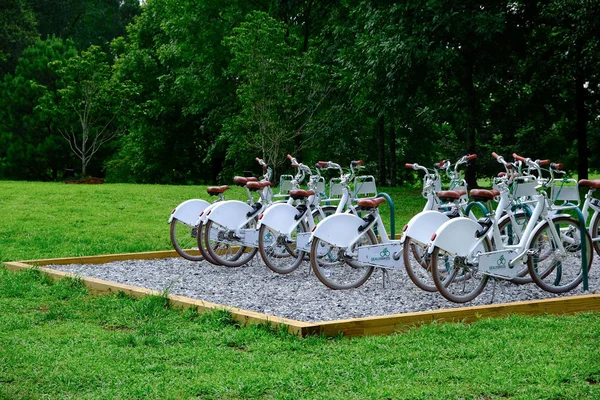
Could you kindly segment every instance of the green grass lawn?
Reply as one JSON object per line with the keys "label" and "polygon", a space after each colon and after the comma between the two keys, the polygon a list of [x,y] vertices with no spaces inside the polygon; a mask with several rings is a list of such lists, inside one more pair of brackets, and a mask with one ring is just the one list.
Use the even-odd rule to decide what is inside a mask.
{"label": "green grass lawn", "polygon": [[[91,296],[79,281],[70,279],[54,283],[35,270],[13,274],[0,267],[0,399],[75,398],[190,398],[213,399],[250,398],[333,398],[337,399],[456,398],[489,399],[497,398],[564,399],[600,398],[600,313],[571,316],[513,317],[497,320],[484,320],[471,324],[434,324],[391,336],[354,339],[313,337],[301,340],[268,326],[239,327],[224,311],[200,315],[193,310],[181,311],[168,308],[162,296],[137,300],[121,295]],[[51,183],[0,182],[0,206],[3,211],[0,226],[0,257],[1,261],[170,249],[167,220],[170,210],[183,200],[195,197],[207,198],[203,187],[110,184],[82,186]],[[384,189],[395,201],[397,231],[424,205],[419,189]],[[244,193],[236,188],[232,197],[242,198]]]}

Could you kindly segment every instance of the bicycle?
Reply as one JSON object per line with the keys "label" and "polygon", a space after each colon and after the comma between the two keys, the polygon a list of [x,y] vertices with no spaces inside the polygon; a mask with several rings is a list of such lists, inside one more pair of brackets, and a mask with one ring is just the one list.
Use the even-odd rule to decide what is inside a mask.
{"label": "bicycle", "polygon": [[[298,268],[308,251],[307,244],[312,230],[320,220],[334,213],[336,209],[334,206],[321,206],[320,201],[319,184],[321,180],[318,165],[314,175],[310,168],[298,162],[295,158],[288,154],[293,167],[298,168],[298,173],[292,180],[292,188],[289,192],[290,200],[286,203],[271,205],[259,218],[259,251],[263,260],[269,269],[280,274],[289,274]],[[309,175],[308,190],[303,190],[298,187],[306,175]],[[297,204],[293,205],[294,200]]]}
{"label": "bicycle", "polygon": [[[256,228],[258,217],[273,201],[273,196],[270,180],[273,172],[261,158],[255,158],[263,169],[264,173],[262,180],[252,177],[234,177],[234,184],[246,188],[249,199],[247,203],[236,200],[231,200],[217,203],[212,207],[205,209],[201,216],[197,238],[199,250],[208,261],[216,265],[222,265],[230,267],[238,267],[250,261],[258,251],[258,232]],[[259,202],[255,202],[251,194],[258,191],[260,198]]]}
{"label": "bicycle", "polygon": [[[212,204],[201,199],[190,199],[180,204],[172,211],[168,221],[170,225],[170,240],[176,252],[182,257],[191,261],[201,261],[205,259],[201,253],[197,245],[197,238],[200,213]],[[217,202],[224,201],[224,193],[230,186],[224,185],[222,186],[212,186],[207,188],[207,193],[211,196],[219,196],[216,200],[211,203],[213,204]]]}
{"label": "bicycle", "polygon": [[[468,201],[465,181],[460,176],[458,168],[476,158],[476,154],[462,156],[455,164],[453,169],[448,159],[436,164],[432,170],[418,164],[406,164],[406,168],[424,172],[422,196],[427,200],[422,212],[414,216],[403,228],[403,235],[401,239],[403,263],[409,277],[414,284],[423,290],[431,292],[438,291],[431,278],[427,246],[432,234],[444,223],[450,219],[463,214]],[[445,170],[449,180],[448,190],[441,190],[441,183],[440,170]]]}
{"label": "bicycle", "polygon": [[[568,215],[550,212],[546,193],[542,190],[534,196],[535,206],[518,243],[509,245],[503,240],[496,215],[493,211],[490,202],[499,195],[496,190],[472,189],[469,195],[474,201],[488,203],[486,218],[476,221],[465,217],[458,217],[448,221],[441,226],[432,237],[428,251],[430,255],[432,277],[439,292],[448,300],[459,303],[471,301],[482,292],[491,276],[495,279],[510,280],[516,278],[521,269],[515,267],[520,263],[526,263],[531,278],[543,289],[557,293],[567,292],[577,286],[582,281],[581,233],[579,229],[579,223]],[[539,164],[527,158],[521,160],[530,168],[540,171]],[[590,251],[586,261],[589,269],[592,260]],[[591,246],[589,234],[584,232],[585,240]]]}

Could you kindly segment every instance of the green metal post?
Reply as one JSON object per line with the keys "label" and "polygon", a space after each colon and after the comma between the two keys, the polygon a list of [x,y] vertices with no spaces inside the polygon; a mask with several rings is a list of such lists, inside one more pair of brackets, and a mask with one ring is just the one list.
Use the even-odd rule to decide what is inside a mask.
{"label": "green metal post", "polygon": [[391,240],[395,239],[395,207],[393,202],[390,196],[386,193],[379,193],[375,196],[378,197],[376,198],[383,197],[387,200],[390,210],[390,227],[391,233],[390,237],[393,239]]}

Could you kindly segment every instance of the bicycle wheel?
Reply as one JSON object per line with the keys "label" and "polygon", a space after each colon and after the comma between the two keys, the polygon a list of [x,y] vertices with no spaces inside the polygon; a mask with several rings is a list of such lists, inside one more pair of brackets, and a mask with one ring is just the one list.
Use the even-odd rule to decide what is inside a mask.
{"label": "bicycle wheel", "polygon": [[[213,221],[208,221],[203,235],[205,244],[204,248],[209,256],[216,262],[227,267],[238,267],[243,265],[250,261],[257,253],[258,249],[241,245],[238,240],[226,238],[228,230]],[[253,220],[244,227],[244,229],[255,227],[255,221]]]}
{"label": "bicycle wheel", "polygon": [[600,256],[600,241],[596,241],[600,236],[600,212],[598,212],[594,214],[593,219],[590,225],[590,233],[594,248],[597,254]]}
{"label": "bicycle wheel", "polygon": [[[206,225],[203,224],[203,222],[199,222],[197,237],[198,248],[205,260],[214,265],[221,265],[211,257],[206,248],[206,241],[205,237],[207,234],[206,229]],[[217,246],[217,242],[213,239],[216,237],[216,231],[213,227],[213,232],[211,236],[208,241],[211,245],[213,247]]]}
{"label": "bicycle wheel", "polygon": [[443,296],[450,301],[457,303],[462,303],[470,301],[477,297],[483,290],[487,283],[489,277],[479,272],[477,261],[476,254],[491,251],[492,247],[489,239],[485,238],[479,247],[472,252],[470,257],[455,256],[445,252],[436,246],[431,256],[431,269],[432,277],[436,287]]}
{"label": "bicycle wheel", "polygon": [[315,224],[316,225],[325,218],[336,213],[337,207],[329,205],[321,207],[321,210],[323,214],[323,216],[322,217],[318,209],[316,209],[312,212],[312,216]]}
{"label": "bicycle wheel", "polygon": [[350,249],[345,247],[340,247],[334,246],[315,237],[311,246],[310,259],[313,270],[320,281],[330,288],[334,290],[355,288],[361,286],[372,274],[375,267],[360,263],[356,260],[357,256],[357,247],[374,244],[378,241],[371,229],[365,234],[364,234],[359,242]]}
{"label": "bicycle wheel", "polygon": [[197,240],[198,226],[191,226],[175,218],[173,218],[170,225],[170,240],[176,252],[182,257],[191,261],[202,261],[204,258],[198,248]]}
{"label": "bicycle wheel", "polygon": [[[516,245],[520,242],[522,234],[526,227],[529,221],[529,216],[525,213],[518,213],[500,220],[498,226],[504,245]],[[529,275],[528,266],[524,260],[523,265],[518,266],[519,270],[516,277],[509,281],[514,283],[519,284],[531,283],[532,279]]]}
{"label": "bicycle wheel", "polygon": [[297,233],[306,232],[307,228],[302,221],[289,236],[277,232],[264,225],[262,225],[259,231],[259,251],[264,262],[268,268],[277,273],[282,274],[287,274],[296,270],[303,260],[305,253],[304,251],[297,251],[296,244]]}
{"label": "bicycle wheel", "polygon": [[[581,233],[579,227],[579,222],[573,218],[564,216],[555,218],[551,221],[559,234],[558,238],[554,236],[548,222],[544,222],[535,232],[529,249],[528,266],[530,275],[539,287],[553,293],[563,293],[573,289],[581,283],[583,278],[582,259]],[[585,236],[586,241],[588,270],[591,266],[593,253],[591,240],[589,235],[586,231]],[[565,250],[564,254],[560,254],[559,247],[559,239]]]}
{"label": "bicycle wheel", "polygon": [[407,237],[403,246],[403,257],[405,268],[409,277],[415,285],[423,290],[430,292],[435,292],[437,289],[431,275],[430,262],[430,257],[427,251],[427,246],[421,244],[414,241],[409,237]]}

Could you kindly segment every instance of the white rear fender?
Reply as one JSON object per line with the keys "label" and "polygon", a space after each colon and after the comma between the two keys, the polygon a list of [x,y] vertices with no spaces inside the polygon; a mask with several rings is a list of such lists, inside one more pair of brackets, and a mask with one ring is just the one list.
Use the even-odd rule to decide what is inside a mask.
{"label": "white rear fender", "polygon": [[332,245],[340,247],[348,247],[356,241],[363,232],[359,232],[358,228],[365,223],[361,218],[351,214],[334,214],[323,219],[317,226],[313,233],[313,237],[316,237]]}
{"label": "white rear fender", "polygon": [[481,227],[477,222],[465,217],[458,217],[447,221],[435,232],[436,236],[431,245],[429,251],[432,252],[434,247],[438,247],[443,250],[451,254],[459,256],[467,256],[474,247],[478,241],[476,234]]}
{"label": "white rear fender", "polygon": [[247,214],[254,211],[252,207],[246,203],[235,200],[230,200],[228,201],[220,202],[212,209],[210,213],[207,212],[207,219],[212,221],[228,229],[236,230],[244,226],[249,217],[248,218]]}
{"label": "white rear fender", "polygon": [[215,202],[217,203],[212,203],[207,207],[203,210],[202,214],[200,217],[199,221],[204,224],[206,224],[207,218],[207,217],[214,208],[220,204],[222,203],[220,202]]}
{"label": "white rear fender", "polygon": [[286,203],[282,203],[278,204],[275,204],[270,207],[264,212],[259,224],[263,225],[263,224],[281,234],[291,234],[294,228],[298,225],[299,221],[294,218],[298,215],[298,210],[294,207]]}
{"label": "white rear fender", "polygon": [[193,226],[197,224],[199,220],[199,214],[204,210],[211,204],[206,201],[199,199],[192,199],[184,202],[178,205],[172,213],[168,221],[170,223],[174,218],[188,225]]}
{"label": "white rear fender", "polygon": [[431,236],[436,232],[439,227],[450,219],[443,212],[428,210],[428,211],[424,211],[412,217],[408,224],[408,226],[404,233],[404,237],[409,237],[413,240],[422,244],[428,244],[431,240]]}

